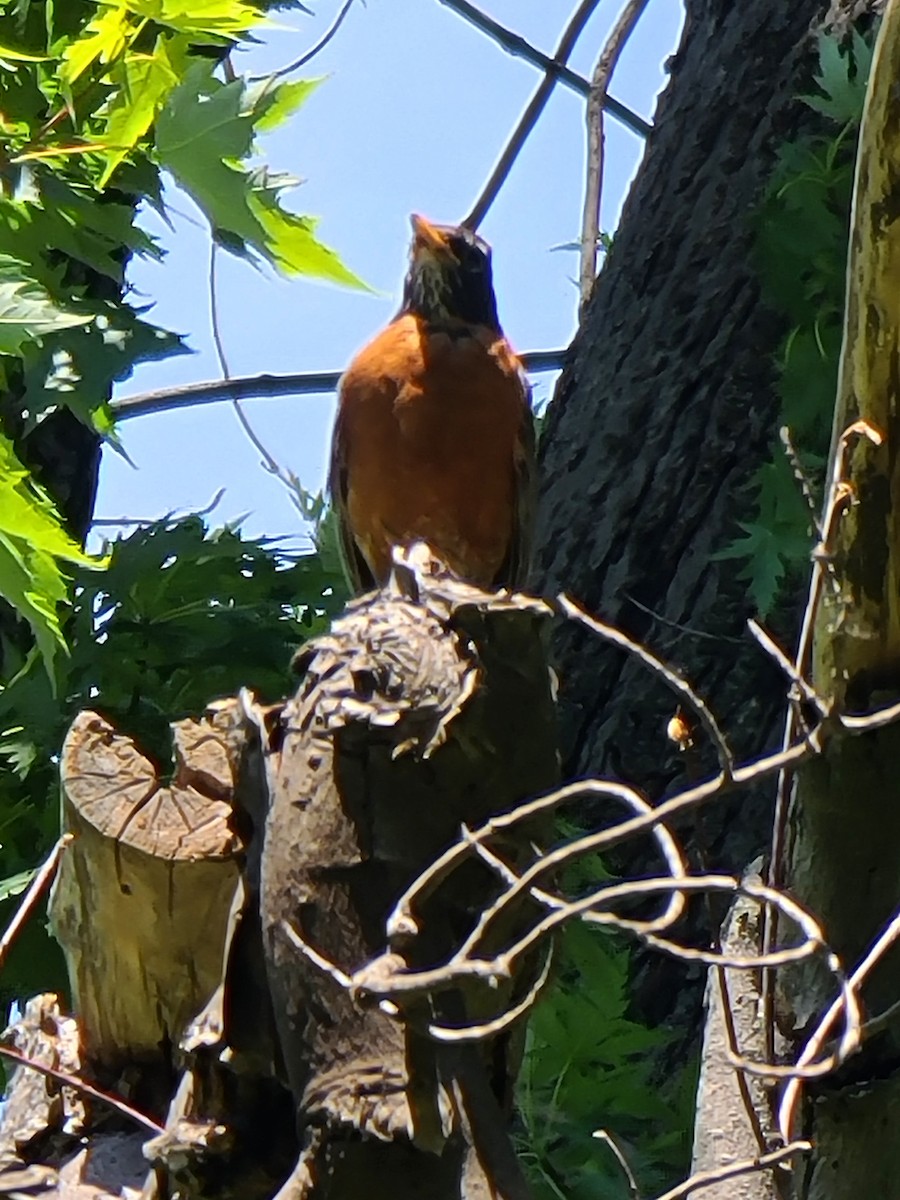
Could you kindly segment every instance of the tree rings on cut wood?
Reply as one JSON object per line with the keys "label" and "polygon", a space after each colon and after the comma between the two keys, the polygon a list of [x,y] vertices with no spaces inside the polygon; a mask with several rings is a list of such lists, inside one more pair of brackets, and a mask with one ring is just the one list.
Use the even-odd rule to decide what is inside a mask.
{"label": "tree rings on cut wood", "polygon": [[173,724],[176,768],[172,782],[163,787],[153,766],[132,741],[95,712],[81,712],[70,729],[61,754],[63,829],[75,835],[62,860],[50,904],[52,925],[65,954],[87,1060],[96,1067],[139,1061],[167,1066],[184,1029],[220,982],[227,920],[238,877],[240,844],[231,826],[231,800],[239,751],[234,744],[240,725],[238,702],[228,701],[209,711],[201,721],[186,720]]}

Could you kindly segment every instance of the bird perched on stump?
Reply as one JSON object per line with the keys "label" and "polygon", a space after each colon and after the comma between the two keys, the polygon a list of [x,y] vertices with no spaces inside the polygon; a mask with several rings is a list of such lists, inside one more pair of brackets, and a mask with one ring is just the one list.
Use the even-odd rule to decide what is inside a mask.
{"label": "bird perched on stump", "polygon": [[486,588],[521,585],[528,568],[533,511],[534,437],[528,381],[499,324],[492,279],[490,246],[473,232],[461,227],[435,225],[416,215],[400,314],[355,357],[341,380],[331,456],[330,491],[338,515],[342,550],[353,585],[359,591],[387,582],[393,547],[423,539],[459,578]]}

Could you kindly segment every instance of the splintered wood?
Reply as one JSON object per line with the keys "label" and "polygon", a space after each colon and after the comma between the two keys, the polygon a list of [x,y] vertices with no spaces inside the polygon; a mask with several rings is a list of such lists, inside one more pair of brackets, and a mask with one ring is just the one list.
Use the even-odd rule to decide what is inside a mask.
{"label": "splintered wood", "polygon": [[160,1056],[161,1047],[176,1041],[221,978],[225,923],[238,877],[239,842],[229,824],[233,778],[223,731],[214,714],[199,722],[181,721],[173,727],[177,774],[169,786],[161,786],[154,767],[135,745],[96,713],[84,712],[76,719],[65,742],[61,764],[64,825],[75,837],[62,859],[51,906],[52,925],[66,956],[74,1003],[91,1062],[113,1066]]}
{"label": "splintered wood", "polygon": [[[364,598],[302,657],[306,680],[284,713],[284,736],[264,842],[261,903],[264,939],[280,1043],[306,1135],[292,1194],[409,1198],[491,1194],[487,1178],[508,1177],[507,1195],[525,1194],[506,1137],[501,1109],[515,1073],[507,1037],[499,1047],[438,1047],[422,1030],[428,1016],[464,1017],[461,999],[451,988],[399,1021],[372,1005],[362,1005],[343,980],[384,951],[386,921],[398,896],[460,833],[556,782],[557,772],[551,691],[539,628],[547,619],[546,606],[517,597],[499,600],[457,583],[433,583],[419,597]],[[491,873],[472,862],[429,897],[403,950],[401,967],[420,968],[444,963],[491,896]],[[492,1056],[492,1091],[485,1066]],[[495,1001],[502,1009],[503,989],[495,990]]]}
{"label": "splintered wood", "polygon": [[[73,834],[57,879],[50,912],[69,967],[83,1072],[133,1099],[162,1130],[146,1146],[145,1200],[207,1196],[304,1200],[520,1199],[528,1194],[505,1130],[521,1037],[515,1028],[477,1043],[435,1041],[426,1028],[434,1020],[446,1028],[494,1018],[533,983],[534,964],[524,955],[523,974],[463,987],[451,980],[398,1006],[368,998],[350,979],[371,972],[435,969],[446,963],[503,884],[475,855],[417,898],[402,936],[386,934],[387,919],[400,895],[461,833],[557,784],[553,697],[544,644],[549,608],[527,597],[485,594],[412,559],[399,563],[387,588],[352,603],[328,635],[304,647],[295,664],[302,677],[297,696],[282,707],[262,710],[249,695],[215,704],[202,720],[175,725],[176,770],[166,785],[135,745],[96,713],[82,713],[70,730],[62,760],[65,829]],[[47,1115],[38,1112],[29,1125],[30,1162],[40,1162],[44,1128],[46,1159],[56,1172],[69,1161],[52,1140]],[[527,826],[492,844],[492,852],[514,868],[541,832]],[[494,936],[502,943],[530,902],[526,899]],[[86,1135],[104,1106],[89,1102]],[[0,1133],[13,1148],[20,1144],[7,1120]]]}

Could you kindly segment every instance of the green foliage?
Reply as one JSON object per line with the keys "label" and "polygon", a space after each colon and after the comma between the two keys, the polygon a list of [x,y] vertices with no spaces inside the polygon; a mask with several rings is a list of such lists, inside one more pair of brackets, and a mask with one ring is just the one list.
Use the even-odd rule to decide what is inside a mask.
{"label": "green foliage", "polygon": [[[64,406],[104,438],[116,438],[108,402],[112,386],[144,360],[186,351],[181,336],[153,325],[147,312],[123,301],[130,256],[160,257],[160,248],[139,225],[142,204],[165,212],[164,177],[173,177],[194,197],[221,245],[284,271],[358,285],[359,281],[315,235],[314,223],[282,205],[288,180],[259,166],[258,136],[295,113],[319,81],[249,85],[233,78],[227,54],[236,41],[251,40],[271,0],[0,0],[0,389],[22,420],[0,432],[0,594],[31,625],[32,640],[4,609],[0,636],[0,902],[17,892],[57,829],[55,761],[67,723],[81,706],[100,707],[163,761],[167,719],[201,711],[208,699],[248,686],[268,700],[288,690],[290,648],[322,628],[343,597],[343,582],[328,553],[290,560],[273,545],[244,541],[234,528],[208,534],[199,520],[163,521],[114,544],[104,573],[67,537],[47,497],[31,483],[11,439],[29,435],[54,410]],[[4,994],[33,987],[48,959],[46,937],[32,925],[29,955],[4,973]]]}
{"label": "green foliage", "polygon": [[626,1200],[629,1194],[624,1174],[607,1146],[591,1134],[601,1128],[613,1136],[648,1195],[682,1176],[689,1152],[694,1072],[682,1073],[669,1087],[661,1087],[651,1078],[647,1058],[664,1044],[666,1035],[627,1019],[628,950],[611,933],[575,923],[567,929],[563,941],[559,979],[549,998],[538,1007],[529,1025],[523,1068],[517,1095],[518,1112],[523,1125],[519,1149],[537,1200]]}
{"label": "green foliage", "polygon": [[97,565],[90,560],[64,530],[53,507],[17,461],[11,443],[0,433],[0,595],[28,621],[47,672],[46,683],[52,689],[54,685],[54,666],[57,653],[65,646],[59,619],[59,607],[66,599],[66,587],[58,563],[60,559],[83,568]]}
{"label": "green foliage", "polygon": [[[787,426],[809,477],[817,481],[827,452],[841,340],[845,276],[856,135],[864,101],[872,50],[858,35],[846,46],[823,34],[819,36],[819,69],[815,79],[817,92],[802,99],[834,125],[833,133],[804,133],[782,146],[757,219],[757,262],[766,303],[790,322],[779,363],[780,426]],[[714,557],[744,559],[742,572],[759,612],[769,612],[787,576],[808,566],[811,547],[810,517],[779,442],[773,438],[772,461],[764,466],[754,480],[755,510],[750,520],[739,523],[743,535]]]}
{"label": "green foliage", "polygon": [[[144,526],[111,545],[107,570],[98,573],[76,568],[76,591],[66,631],[72,650],[62,669],[60,696],[55,702],[34,655],[24,663],[0,696],[0,753],[23,779],[41,764],[50,765],[68,721],[82,707],[93,707],[129,722],[130,730],[141,740],[143,713],[164,713],[170,720],[201,712],[210,698],[232,695],[245,685],[267,702],[280,698],[290,686],[288,669],[292,648],[323,630],[345,599],[343,580],[315,554],[294,558],[280,557],[271,543],[244,540],[231,526],[209,533],[199,517]],[[10,724],[27,713],[28,720]]]}
{"label": "green foliage", "polygon": [[[318,81],[247,86],[243,80],[220,79],[221,63],[234,41],[249,38],[264,6],[233,0],[66,0],[65,5],[0,2],[3,36],[0,51],[0,388],[21,398],[26,434],[50,411],[63,405],[105,438],[115,437],[107,399],[114,383],[128,376],[138,362],[186,350],[179,336],[150,324],[144,312],[124,302],[125,268],[131,254],[159,257],[159,247],[137,224],[142,200],[163,209],[162,173],[167,170],[198,202],[219,242],[236,252],[253,255],[285,271],[359,286],[359,281],[315,235],[315,222],[285,210],[280,199],[289,181],[249,162],[257,156],[256,134],[277,125],[308,99]],[[4,553],[0,592],[26,615],[37,632],[40,651],[50,653],[58,638],[57,607],[66,596],[66,581],[53,544],[45,538],[32,557],[41,572],[15,577],[26,559],[20,547]],[[17,483],[18,508],[34,506],[33,525],[47,519],[47,502]],[[20,467],[9,445],[3,450],[15,480],[22,480]]]}
{"label": "green foliage", "polygon": [[[343,577],[318,554],[292,558],[278,553],[275,544],[243,539],[234,527],[209,532],[199,517],[165,521],[141,528],[111,545],[107,570],[98,573],[75,563],[75,595],[65,631],[71,652],[59,665],[59,686],[55,695],[37,654],[18,656],[11,644],[1,647],[11,675],[0,693],[0,841],[3,847],[0,899],[13,894],[36,859],[36,845],[50,845],[57,825],[56,758],[68,723],[81,708],[98,709],[133,736],[154,761],[164,762],[167,721],[200,713],[210,700],[249,687],[264,702],[276,701],[291,689],[289,666],[292,651],[307,638],[322,632],[346,599]],[[8,970],[4,976],[4,991],[14,993],[21,982]]]}

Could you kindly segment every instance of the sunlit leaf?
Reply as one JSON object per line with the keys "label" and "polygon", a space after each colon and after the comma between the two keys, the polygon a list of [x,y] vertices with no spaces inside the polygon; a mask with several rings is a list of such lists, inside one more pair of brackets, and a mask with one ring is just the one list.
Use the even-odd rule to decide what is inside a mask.
{"label": "sunlit leaf", "polygon": [[32,55],[10,47],[6,45],[0,45],[0,59],[16,62],[39,63],[48,61],[47,56]]}
{"label": "sunlit leaf", "polygon": [[47,497],[37,489],[27,471],[19,461],[9,440],[0,435],[0,594],[30,625],[48,673],[52,675],[55,657],[65,646],[58,611],[67,596],[67,583],[59,563],[64,562],[94,567],[101,564],[87,556],[65,531],[55,510]]}
{"label": "sunlit leaf", "polygon": [[92,317],[62,311],[38,285],[31,280],[10,278],[0,266],[0,354],[13,355],[19,353],[25,344],[39,339],[45,335],[88,323]]}
{"label": "sunlit leaf", "polygon": [[65,85],[70,86],[97,61],[106,64],[119,57],[124,51],[133,28],[131,18],[127,10],[119,4],[102,7],[97,16],[88,24],[84,36],[67,46],[62,56],[62,64],[59,70],[59,79]]}
{"label": "sunlit leaf", "polygon": [[[153,54],[130,54],[110,72],[110,80],[118,87],[106,115],[106,125],[100,139],[112,148],[97,187],[104,188],[119,165],[147,132],[167,97],[178,83],[179,74],[171,59],[166,39],[160,37]],[[178,56],[183,60],[183,52]]]}
{"label": "sunlit leaf", "polygon": [[274,129],[295,113],[324,81],[324,77],[277,84],[266,81],[248,93],[249,106],[253,114],[253,122],[256,132],[266,132]]}
{"label": "sunlit leaf", "polygon": [[36,869],[21,872],[0,881],[0,903],[17,896],[24,892],[37,873]]}
{"label": "sunlit leaf", "polygon": [[198,34],[212,34],[222,36],[237,36],[247,32],[252,25],[259,24],[261,19],[259,9],[243,0],[121,0],[131,13],[149,19],[183,33]]}
{"label": "sunlit leaf", "polygon": [[304,274],[351,286],[364,286],[335,253],[316,239],[314,220],[288,212],[279,201],[287,180],[262,170],[249,171],[239,162],[251,153],[254,131],[252,109],[246,108],[245,85],[240,79],[224,84],[214,77],[212,64],[196,63],[188,71],[183,81],[171,94],[156,123],[156,149],[161,162],[194,198],[225,245],[256,252],[288,274]]}

